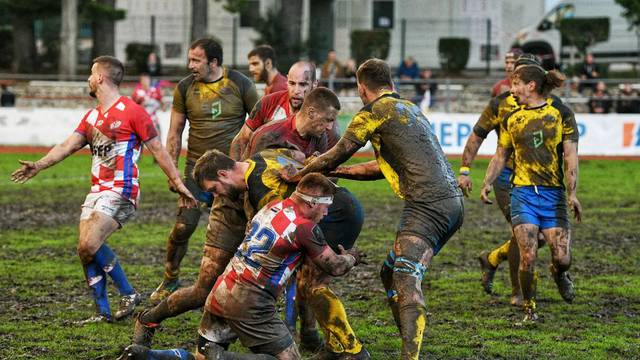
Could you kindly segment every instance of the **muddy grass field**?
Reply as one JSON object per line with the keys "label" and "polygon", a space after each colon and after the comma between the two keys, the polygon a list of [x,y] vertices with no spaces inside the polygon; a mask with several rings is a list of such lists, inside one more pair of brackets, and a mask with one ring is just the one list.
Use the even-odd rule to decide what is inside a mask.
{"label": "muddy grass field", "polygon": [[[503,266],[496,276],[495,296],[484,295],[480,286],[477,253],[502,243],[508,236],[508,229],[496,206],[481,205],[478,194],[487,161],[478,161],[473,170],[475,189],[472,198],[467,200],[464,227],[449,242],[435,259],[423,282],[428,308],[428,322],[421,358],[442,359],[640,359],[640,161],[581,161],[578,195],[585,211],[583,223],[574,226],[572,275],[577,287],[577,299],[571,306],[562,301],[548,272],[550,257],[547,247],[540,250],[537,266],[540,273],[538,303],[541,320],[534,328],[521,328],[514,325],[521,317],[521,310],[509,305],[508,270]],[[0,166],[0,359],[115,359],[130,341],[133,327],[132,318],[111,324],[73,325],[77,321],[92,315],[94,309],[75,250],[80,206],[89,188],[90,157],[86,155],[75,155],[23,185],[10,183],[9,175],[18,165],[17,159],[38,159],[39,154],[1,154]],[[402,203],[396,199],[384,181],[363,183],[343,182],[362,201],[366,214],[366,223],[357,244],[368,253],[369,265],[363,265],[336,281],[334,288],[344,301],[353,327],[375,359],[398,359],[400,341],[378,279],[379,267],[391,246]],[[175,195],[167,191],[165,178],[147,155],[141,161],[142,199],[137,218],[111,237],[109,243],[119,257],[132,283],[146,299],[161,279],[163,271],[164,245],[175,216]],[[193,311],[165,322],[155,339],[155,346],[162,348],[185,346],[194,349],[200,312]],[[205,228],[204,215],[183,263],[183,282],[189,284],[197,275]],[[118,295],[110,285],[111,308],[117,308]],[[233,348],[244,352],[239,344]],[[453,160],[454,169],[460,164]]]}

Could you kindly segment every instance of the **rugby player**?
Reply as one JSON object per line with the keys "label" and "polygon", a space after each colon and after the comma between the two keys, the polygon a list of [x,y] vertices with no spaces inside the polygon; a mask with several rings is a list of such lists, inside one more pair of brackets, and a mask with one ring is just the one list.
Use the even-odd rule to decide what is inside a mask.
{"label": "rugby player", "polygon": [[124,67],[118,59],[110,56],[100,56],[93,60],[88,84],[91,96],[98,100],[96,108],[87,112],[74,132],[62,143],[55,146],[42,158],[35,162],[19,160],[22,166],[11,174],[12,181],[23,183],[43,170],[56,164],[88,144],[92,154],[92,187],[82,206],[79,227],[78,253],[97,308],[97,315],[80,323],[105,321],[110,322],[112,318],[107,291],[107,274],[112,278],[121,296],[119,310],[114,314],[115,321],[130,315],[140,300],[140,296],[129,283],[123,269],[112,250],[106,243],[107,238],[126,223],[135,213],[140,194],[137,163],[144,143],[151,152],[171,184],[181,195],[180,201],[185,208],[195,205],[195,200],[180,178],[179,172],[161,143],[152,120],[143,108],[127,97],[119,95],[119,87],[124,75]]}
{"label": "rugby player", "polygon": [[[304,61],[299,61],[291,66],[287,75],[287,91],[282,91],[274,93],[264,97],[258,101],[236,137],[232,142],[229,155],[236,160],[243,160],[242,156],[245,151],[252,133],[267,122],[285,119],[299,111],[306,97],[313,89],[317,87],[317,81],[315,75],[315,66],[311,63]],[[334,127],[328,134],[330,143],[335,144],[339,136],[337,122],[334,122]]]}
{"label": "rugby player", "polygon": [[[357,338],[350,325],[343,305],[339,299],[330,289],[331,276],[310,262],[306,262],[301,271],[302,276],[298,276],[298,291],[295,299],[301,320],[300,343],[302,348],[314,352],[323,346],[315,326],[317,319],[326,338],[326,347],[316,356],[327,358],[337,358],[343,353],[359,353],[358,342],[350,341]],[[248,157],[262,150],[270,148],[290,148],[303,152],[307,158],[317,153],[324,153],[336,143],[329,143],[328,135],[340,109],[340,101],[329,88],[319,87],[309,93],[300,111],[283,120],[270,122],[257,129],[252,135],[244,157]],[[359,202],[354,197],[349,201],[344,202],[345,210],[335,211],[321,223],[321,227],[326,237],[337,250],[335,243],[349,250],[360,232],[363,221],[363,214]],[[292,332],[296,331],[296,314],[292,313],[292,302],[286,301],[285,321]],[[356,214],[355,222],[352,218],[349,227],[342,226],[344,221],[341,214]],[[296,289],[290,285],[287,289],[287,301],[292,294],[296,294]],[[296,284],[293,274],[291,283]]]}
{"label": "rugby player", "polygon": [[504,63],[505,61],[505,70],[506,76],[502,79],[497,82],[492,86],[491,95],[492,98],[509,91],[510,85],[510,76],[515,68],[515,61],[522,55],[522,51],[518,48],[514,48],[505,54]]}
{"label": "rugby player", "polygon": [[[506,91],[491,99],[474,126],[473,131],[467,140],[463,153],[459,175],[458,184],[467,198],[472,190],[472,181],[470,175],[470,169],[480,147],[490,132],[494,130],[499,137],[500,123],[504,116],[518,108],[518,104],[509,91]],[[510,277],[512,288],[511,304],[521,306],[522,300],[518,278],[519,257],[517,243],[512,233],[511,238],[497,248],[489,252],[482,252],[478,258],[482,269],[481,283],[486,293],[491,294],[493,290],[493,280],[499,264],[508,259],[509,261]],[[505,167],[493,185],[497,204],[508,222],[511,222],[510,198],[509,193],[511,189],[510,179],[513,167],[513,157],[510,157]],[[521,54],[514,63],[509,63],[505,58],[505,67],[510,74],[509,68],[513,69],[523,65],[540,65],[538,59],[533,54]],[[539,245],[542,246],[544,240],[542,239]]]}
{"label": "rugby player", "polygon": [[[547,71],[538,65],[523,65],[513,72],[510,92],[520,107],[508,114],[502,121],[499,142],[496,152],[489,165],[481,192],[481,200],[489,202],[488,194],[492,189],[492,185],[502,170],[508,158],[513,154],[515,168],[512,176],[511,205],[511,221],[520,252],[519,277],[525,315],[523,323],[535,322],[537,318],[535,298],[535,264],[538,246],[538,232],[541,231],[551,250],[552,259],[551,272],[563,299],[569,303],[573,301],[575,295],[572,281],[568,273],[571,263],[571,246],[570,229],[567,211],[567,199],[577,221],[581,220],[582,209],[576,194],[578,169],[578,131],[573,112],[566,106],[548,95],[551,90],[562,85],[565,76],[555,70]],[[566,178],[566,198],[563,174]]]}
{"label": "rugby player", "polygon": [[201,190],[192,178],[192,170],[196,160],[207,150],[216,148],[227,153],[232,140],[244,123],[245,117],[255,105],[258,97],[253,83],[241,73],[223,66],[223,51],[220,45],[212,39],[202,38],[193,42],[188,52],[188,67],[191,74],[179,82],[174,91],[173,104],[171,114],[171,122],[167,140],[167,149],[177,167],[182,144],[182,135],[188,120],[189,126],[187,149],[187,158],[184,174],[186,185],[200,202],[200,207],[188,208],[179,205],[175,223],[167,241],[167,253],[165,263],[164,279],[150,297],[151,303],[158,303],[179,287],[179,276],[180,264],[188,248],[188,242],[198,224],[202,210],[211,206],[213,200],[211,194]]}
{"label": "rugby player", "polygon": [[[427,119],[416,105],[399,97],[394,91],[390,68],[383,60],[369,59],[358,68],[356,76],[359,95],[365,105],[354,117],[338,144],[297,172],[294,167],[288,167],[281,175],[289,181],[297,181],[307,173],[329,171],[331,175],[353,179],[366,180],[386,178],[394,192],[405,202],[393,249],[381,268],[381,278],[388,295],[390,305],[402,337],[402,359],[418,359],[426,322],[426,309],[421,287],[422,279],[432,259],[461,225],[463,220],[463,195],[456,182],[455,176]],[[371,140],[377,160],[355,165],[338,167],[365,144]]]}
{"label": "rugby player", "polygon": [[[322,231],[317,224],[327,215],[336,191],[333,183],[320,174],[309,174],[300,181],[293,193],[285,200],[277,199],[270,202],[253,217],[248,233],[237,252],[215,284],[207,299],[203,316],[199,328],[199,339],[195,359],[301,359],[295,343],[287,328],[277,315],[275,301],[282,292],[288,278],[305,259],[334,276],[343,275],[359,262],[360,254],[355,248],[348,252],[340,246],[338,255],[326,242]],[[196,163],[195,172],[202,187],[220,196],[232,196],[237,189],[247,185],[241,182],[229,183],[231,179],[243,179],[245,169],[227,157],[218,158],[220,153],[208,152]],[[179,349],[155,351],[141,346],[132,345],[126,349],[124,359],[150,360],[155,359],[194,359],[185,349]],[[231,353],[224,350],[236,337],[254,353],[272,355],[268,356],[244,355]],[[234,165],[230,169],[220,170],[222,160]]]}
{"label": "rugby player", "polygon": [[276,66],[276,56],[275,51],[270,45],[260,45],[249,52],[248,57],[249,70],[255,82],[260,82],[267,83],[264,92],[264,96],[268,95],[275,92],[287,90],[287,78],[279,72]]}

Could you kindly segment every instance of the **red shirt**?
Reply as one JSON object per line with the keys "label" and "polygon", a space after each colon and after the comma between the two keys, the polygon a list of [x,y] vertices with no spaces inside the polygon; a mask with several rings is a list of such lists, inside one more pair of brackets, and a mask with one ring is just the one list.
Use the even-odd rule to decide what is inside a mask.
{"label": "red shirt", "polygon": [[154,125],[145,110],[128,97],[121,96],[117,102],[105,112],[98,108],[93,109],[86,113],[75,131],[85,137],[90,146],[92,157],[92,183],[91,192],[112,191],[119,194],[136,205],[139,195],[139,188],[138,169],[136,163],[140,156],[142,143],[151,139],[158,135]]}
{"label": "red shirt", "polygon": [[491,97],[495,97],[499,95],[504,92],[505,92],[504,88],[506,87],[507,90],[510,89],[511,84],[509,78],[505,78],[495,83],[492,88]]}
{"label": "red shirt", "polygon": [[268,95],[275,92],[286,90],[288,89],[288,81],[286,77],[280,73],[278,73],[274,78],[272,82],[266,86],[264,93],[264,96]]}
{"label": "red shirt", "polygon": [[302,152],[308,157],[315,152],[324,153],[336,143],[329,144],[326,131],[319,137],[313,137],[303,138],[298,132],[295,125],[296,117],[294,113],[286,119],[271,122],[260,127],[253,133],[244,156],[248,157],[258,152],[268,148],[286,148],[298,150]]}

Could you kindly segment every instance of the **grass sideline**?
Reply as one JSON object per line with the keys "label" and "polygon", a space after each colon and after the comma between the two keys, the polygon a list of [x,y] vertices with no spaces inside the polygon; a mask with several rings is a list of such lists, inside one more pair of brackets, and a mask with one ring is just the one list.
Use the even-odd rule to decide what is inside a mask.
{"label": "grass sideline", "polygon": [[[640,232],[639,163],[628,161],[581,161],[578,195],[585,209],[584,222],[574,227],[574,262],[572,274],[577,286],[577,298],[573,305],[564,304],[557,292],[548,272],[549,251],[541,248],[537,268],[540,272],[539,307],[542,320],[535,328],[523,329],[513,325],[521,316],[521,311],[509,305],[508,275],[505,267],[496,275],[496,296],[487,296],[481,291],[476,255],[480,251],[497,245],[507,238],[508,230],[498,208],[480,204],[478,193],[487,162],[480,159],[472,169],[475,188],[471,199],[467,199],[465,224],[436,257],[422,284],[427,302],[428,320],[421,358],[440,359],[602,359],[640,359]],[[133,325],[130,319],[112,324],[95,324],[79,327],[72,323],[93,314],[93,307],[75,251],[79,208],[89,188],[90,157],[86,155],[73,156],[23,185],[11,184],[8,176],[18,165],[17,159],[37,159],[40,154],[3,154],[0,160],[0,247],[0,359],[115,359],[130,341]],[[385,182],[344,182],[342,184],[354,192],[362,202],[367,216],[358,244],[369,256],[369,263],[336,281],[333,287],[343,300],[353,327],[375,359],[394,359],[399,357],[400,341],[378,279],[379,266],[390,248],[402,203],[396,199]],[[175,195],[166,191],[166,179],[146,155],[141,161],[142,200],[137,219],[113,235],[109,242],[119,256],[132,283],[146,298],[161,279],[165,239],[174,221]],[[193,311],[165,322],[155,339],[155,347],[194,346],[200,313]],[[183,263],[183,278],[187,284],[196,278],[204,235],[204,216]],[[110,284],[111,307],[117,307],[117,294]],[[459,164],[456,159],[451,159],[455,169]]]}

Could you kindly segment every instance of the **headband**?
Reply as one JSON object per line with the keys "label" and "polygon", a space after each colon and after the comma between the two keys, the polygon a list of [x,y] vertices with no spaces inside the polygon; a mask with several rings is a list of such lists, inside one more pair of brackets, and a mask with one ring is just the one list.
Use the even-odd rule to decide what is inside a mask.
{"label": "headband", "polygon": [[518,70],[519,68],[528,67],[533,67],[538,69],[544,73],[544,75],[547,75],[548,73],[548,71],[543,68],[539,65],[535,64],[525,64],[523,65],[517,66]]}
{"label": "headband", "polygon": [[331,195],[327,196],[313,196],[302,193],[297,190],[292,193],[299,197],[303,200],[311,205],[324,204],[331,205],[333,202],[333,198],[335,198]]}

